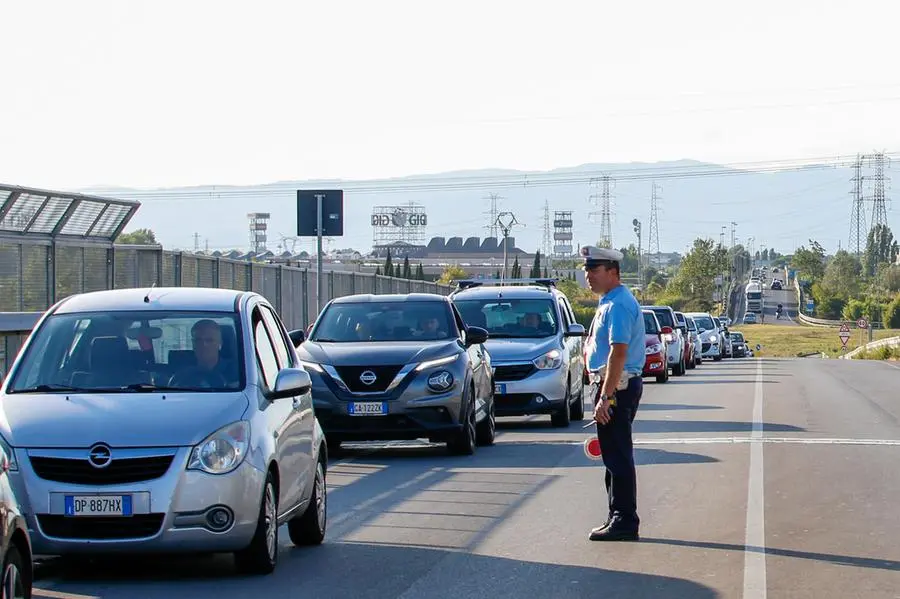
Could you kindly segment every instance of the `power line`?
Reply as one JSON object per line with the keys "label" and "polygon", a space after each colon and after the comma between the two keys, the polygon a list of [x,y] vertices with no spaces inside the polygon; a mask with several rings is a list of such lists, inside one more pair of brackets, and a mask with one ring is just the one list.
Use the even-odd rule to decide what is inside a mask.
{"label": "power line", "polygon": [[490,199],[490,207],[485,213],[488,217],[488,223],[485,227],[489,232],[489,237],[498,238],[498,231],[497,218],[499,213],[498,208],[499,200],[504,199],[496,193],[491,193],[486,199]]}
{"label": "power line", "polygon": [[858,154],[853,169],[854,175],[851,181],[853,184],[853,188],[851,192],[852,200],[852,204],[850,224],[850,231],[848,249],[855,252],[857,255],[861,255],[866,234],[865,229],[865,208],[862,189],[863,182],[862,169],[862,158]]}
{"label": "power line", "polygon": [[[501,176],[449,176],[433,182],[401,181],[394,179],[364,181],[290,182],[242,188],[211,186],[205,189],[110,190],[109,194],[124,199],[131,198],[155,201],[212,200],[230,197],[293,195],[297,189],[314,184],[318,187],[334,186],[356,194],[374,194],[392,192],[450,191],[477,188],[539,187],[551,185],[575,185],[588,184],[597,177],[610,176],[619,181],[638,181],[664,179],[685,179],[711,177],[723,177],[802,170],[831,170],[853,166],[856,157],[839,156],[831,158],[817,158],[738,163],[704,166],[690,165],[663,167],[637,167],[605,172],[588,171],[575,175],[568,173],[548,173]],[[883,154],[888,159],[891,154]]]}

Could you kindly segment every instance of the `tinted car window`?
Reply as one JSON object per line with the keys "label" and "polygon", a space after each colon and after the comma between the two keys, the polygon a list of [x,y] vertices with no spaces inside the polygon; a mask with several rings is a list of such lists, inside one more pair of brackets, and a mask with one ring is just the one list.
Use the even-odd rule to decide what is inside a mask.
{"label": "tinted car window", "polygon": [[220,391],[241,389],[244,385],[244,372],[239,340],[241,336],[239,321],[234,313],[135,311],[51,315],[37,331],[9,388],[10,392],[22,392],[45,387],[71,387],[83,392],[107,390],[123,390],[142,385],[164,385],[192,391]]}
{"label": "tinted car window", "polygon": [[657,328],[657,323],[656,319],[652,313],[643,312],[646,333],[653,334],[659,333],[659,330]]}
{"label": "tinted car window", "polygon": [[692,318],[688,317],[685,317],[686,322],[689,330],[692,331],[697,331],[697,327],[695,322]]}
{"label": "tinted car window", "polygon": [[537,338],[556,335],[559,325],[554,301],[545,299],[505,299],[490,298],[486,299],[454,300],[454,302],[468,326],[484,327],[492,338]]}
{"label": "tinted car window", "polygon": [[673,314],[670,310],[662,309],[653,309],[659,321],[661,328],[666,326],[670,327],[675,328],[676,326],[673,320]]}
{"label": "tinted car window", "polygon": [[310,335],[310,340],[316,342],[373,342],[447,340],[458,336],[458,332],[448,307],[442,302],[409,302],[378,302],[338,303],[330,305],[321,316]]}

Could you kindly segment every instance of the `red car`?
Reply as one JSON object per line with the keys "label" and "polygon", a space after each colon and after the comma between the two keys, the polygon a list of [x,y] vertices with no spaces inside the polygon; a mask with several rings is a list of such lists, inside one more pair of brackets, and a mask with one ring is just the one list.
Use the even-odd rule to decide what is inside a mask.
{"label": "red car", "polygon": [[645,326],[645,333],[646,357],[642,375],[646,377],[655,376],[658,383],[666,383],[669,378],[669,370],[666,360],[667,345],[664,336],[673,332],[670,327],[660,327],[657,317],[652,310],[642,310]]}

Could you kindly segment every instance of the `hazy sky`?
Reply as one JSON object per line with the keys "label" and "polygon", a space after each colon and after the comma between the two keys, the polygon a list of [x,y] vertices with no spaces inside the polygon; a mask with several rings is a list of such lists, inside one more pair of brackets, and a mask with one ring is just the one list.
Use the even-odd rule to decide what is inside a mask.
{"label": "hazy sky", "polygon": [[895,2],[641,2],[411,1],[301,2],[107,1],[1,1],[0,182],[49,188],[72,188],[98,184],[146,187],[197,184],[248,184],[318,177],[367,178],[482,167],[539,169],[588,163],[689,158],[719,162],[823,156],[900,148],[900,79],[895,42],[900,5]]}

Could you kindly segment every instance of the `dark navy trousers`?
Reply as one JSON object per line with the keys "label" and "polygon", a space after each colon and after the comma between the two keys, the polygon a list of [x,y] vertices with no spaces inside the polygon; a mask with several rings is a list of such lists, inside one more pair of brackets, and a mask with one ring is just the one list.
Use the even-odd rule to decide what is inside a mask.
{"label": "dark navy trousers", "polygon": [[[615,396],[616,405],[611,407],[611,420],[605,425],[597,424],[597,434],[601,448],[603,462],[606,468],[605,481],[609,506],[609,516],[616,529],[638,530],[640,521],[637,512],[637,489],[632,436],[632,425],[642,396],[643,378],[639,375],[631,378],[626,389],[616,391]],[[600,386],[595,390],[595,402],[599,402]]]}

